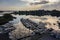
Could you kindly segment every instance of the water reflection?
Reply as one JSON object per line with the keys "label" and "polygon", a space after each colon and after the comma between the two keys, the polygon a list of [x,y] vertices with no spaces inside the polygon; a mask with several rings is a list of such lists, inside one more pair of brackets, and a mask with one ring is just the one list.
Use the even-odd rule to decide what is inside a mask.
{"label": "water reflection", "polygon": [[[57,20],[58,21],[60,22],[60,19],[59,21],[60,16],[59,18],[55,17],[49,16],[40,16],[42,17],[38,16],[34,16],[28,15],[29,16],[23,15],[17,15],[11,14],[15,17],[17,18],[12,20],[14,21],[9,21],[10,24],[11,22],[16,29],[9,33],[10,36],[9,37],[13,40],[15,40],[21,38],[21,37],[31,35],[32,32],[33,34],[33,30],[30,30],[25,27],[21,22],[21,20],[20,22],[21,18],[27,19],[27,18],[33,21],[34,22],[38,23],[39,25],[40,22],[47,23],[47,25],[45,26],[47,29],[52,28],[55,30],[51,32],[54,32],[59,30],[60,31],[59,27],[57,26],[59,25],[52,25],[54,24],[52,23],[57,24]],[[41,25],[40,24],[40,26],[41,26]]]}
{"label": "water reflection", "polygon": [[17,18],[12,21],[9,21],[13,23],[15,28],[17,28],[15,30],[9,33],[11,39],[15,40],[20,38],[26,36],[30,35],[33,31],[28,29],[24,26],[23,25],[20,20],[22,18],[27,18],[27,16],[25,15],[15,15],[11,14],[15,17]]}
{"label": "water reflection", "polygon": [[26,18],[26,15],[15,15],[11,14],[15,17],[17,18],[12,20],[14,21],[10,21],[14,24],[17,24],[21,22],[20,19],[22,18]]}

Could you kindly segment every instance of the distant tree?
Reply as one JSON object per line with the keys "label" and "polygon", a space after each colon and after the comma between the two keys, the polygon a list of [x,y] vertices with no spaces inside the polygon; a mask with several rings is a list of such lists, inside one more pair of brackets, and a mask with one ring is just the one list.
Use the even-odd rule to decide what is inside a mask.
{"label": "distant tree", "polygon": [[0,11],[0,13],[1,13],[5,11]]}
{"label": "distant tree", "polygon": [[9,22],[11,20],[13,20],[13,18],[16,18],[9,14],[5,14],[1,17],[0,18],[0,25],[2,25]]}
{"label": "distant tree", "polygon": [[48,15],[55,16],[59,17],[60,15],[60,11],[56,10],[51,10],[53,11],[45,10],[47,11],[43,10],[32,10],[34,11],[31,10],[29,11],[15,11],[13,14],[25,15],[32,15],[41,16]]}
{"label": "distant tree", "polygon": [[13,16],[9,14],[5,14],[4,13],[3,18],[10,19],[14,18],[13,17]]}

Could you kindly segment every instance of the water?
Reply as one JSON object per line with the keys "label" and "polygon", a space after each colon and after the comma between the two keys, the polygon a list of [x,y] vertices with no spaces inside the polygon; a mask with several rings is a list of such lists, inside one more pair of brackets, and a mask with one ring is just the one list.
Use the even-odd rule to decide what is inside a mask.
{"label": "water", "polygon": [[27,19],[25,18],[29,18],[25,15],[15,15],[11,14],[15,17],[17,18],[12,21],[9,22],[12,22],[14,26],[16,29],[8,34],[11,35],[9,37],[14,40],[21,38],[25,36],[26,36],[30,35],[33,31],[28,29],[24,26],[23,25],[20,20],[22,18]]}
{"label": "water", "polygon": [[14,21],[10,21],[13,22],[15,24],[17,24],[21,22],[20,19],[22,18],[26,18],[26,15],[15,15],[11,14],[15,17],[17,18],[12,20]]}
{"label": "water", "polygon": [[0,12],[0,16],[3,16],[5,14],[9,14],[13,12],[2,12],[1,14]]}
{"label": "water", "polygon": [[[57,17],[52,17],[52,16],[42,16],[42,17],[40,17],[39,18],[35,16],[28,15],[27,17],[26,15],[19,15],[17,14],[17,15],[12,14],[12,16],[16,17],[16,19],[13,19],[13,21],[9,21],[10,23],[12,23],[15,28],[17,28],[11,32],[9,33],[10,36],[9,37],[14,40],[18,39],[24,36],[27,36],[30,35],[33,31],[28,29],[25,26],[24,27],[20,20],[22,18],[26,19],[27,18],[31,19],[32,21],[37,22],[41,21],[41,22],[48,22],[51,23],[51,25],[48,24],[48,25],[46,25],[47,28],[52,28],[55,29],[55,28],[58,29],[58,28],[56,28],[56,27],[58,27],[58,25],[56,25],[54,26],[53,23],[56,23],[56,21],[60,21],[60,20],[58,20],[58,18]],[[0,15],[3,15],[4,13],[1,13]],[[44,18],[44,19],[41,19],[41,18]],[[55,27],[55,26],[57,26]],[[60,17],[59,17],[60,18]],[[47,18],[47,19],[46,19]]]}

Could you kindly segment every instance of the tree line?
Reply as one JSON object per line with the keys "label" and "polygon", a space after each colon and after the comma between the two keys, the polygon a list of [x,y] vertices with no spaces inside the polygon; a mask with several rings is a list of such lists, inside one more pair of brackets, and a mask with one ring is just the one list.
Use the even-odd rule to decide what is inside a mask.
{"label": "tree line", "polygon": [[2,25],[9,22],[9,21],[14,20],[12,19],[16,17],[14,17],[10,14],[5,14],[2,16],[0,16],[0,25]]}
{"label": "tree line", "polygon": [[15,14],[24,15],[32,15],[41,16],[48,15],[55,16],[59,17],[60,15],[60,11],[56,10],[51,10],[53,11],[45,10],[47,11],[43,10],[36,10],[32,11],[15,11],[11,14]]}

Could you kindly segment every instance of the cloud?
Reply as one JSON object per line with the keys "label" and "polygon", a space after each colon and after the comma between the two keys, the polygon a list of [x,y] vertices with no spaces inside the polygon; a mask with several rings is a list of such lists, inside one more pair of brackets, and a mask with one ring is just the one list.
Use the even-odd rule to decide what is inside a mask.
{"label": "cloud", "polygon": [[47,0],[45,1],[54,2],[59,2],[60,0]]}
{"label": "cloud", "polygon": [[[36,10],[36,9],[46,9],[46,10],[48,9],[51,10],[51,9],[59,9],[60,10],[60,0],[0,0],[0,11],[2,9],[4,10],[5,9],[6,10],[7,9],[8,10],[8,9],[11,9],[13,10],[16,9],[16,10],[20,10],[23,9],[23,10],[26,9],[26,10],[28,9],[29,10],[30,7],[30,10],[33,10],[33,9]],[[34,5],[30,5],[30,3],[34,3]],[[19,8],[23,6],[24,8]],[[25,8],[26,5],[26,8]],[[29,7],[29,6],[31,6]],[[35,5],[36,4],[36,5]],[[33,6],[33,7],[32,7]],[[36,7],[35,6],[36,6]],[[26,9],[27,8],[27,9]]]}
{"label": "cloud", "polygon": [[51,3],[44,5],[43,5],[41,9],[48,10],[54,10],[52,9],[60,10],[60,2],[56,2],[58,3]]}
{"label": "cloud", "polygon": [[44,1],[55,2],[59,2],[60,0],[21,0],[19,1],[31,2],[40,2]]}
{"label": "cloud", "polygon": [[41,1],[41,2],[29,3],[32,5],[44,4],[50,3],[47,1]]}
{"label": "cloud", "polygon": [[56,3],[60,2],[60,0],[19,0],[22,1],[27,2],[27,4],[37,4],[35,5],[39,4],[43,4],[52,3]]}

